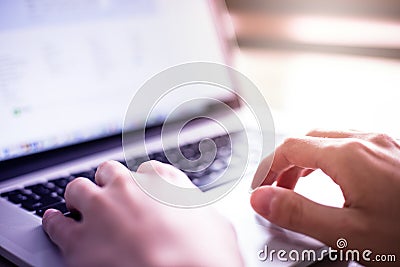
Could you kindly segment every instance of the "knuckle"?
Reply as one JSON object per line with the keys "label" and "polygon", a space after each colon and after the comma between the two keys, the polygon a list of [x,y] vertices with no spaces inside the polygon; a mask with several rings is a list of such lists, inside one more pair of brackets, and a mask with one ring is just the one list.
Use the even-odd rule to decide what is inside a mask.
{"label": "knuckle", "polygon": [[129,189],[130,185],[130,179],[123,174],[116,174],[112,179],[111,183],[111,187],[118,191],[119,193],[125,192]]}
{"label": "knuckle", "polygon": [[365,153],[370,151],[370,149],[367,142],[364,140],[356,138],[348,138],[345,142],[337,146],[337,159],[342,165],[346,165],[358,158],[365,155]]}
{"label": "knuckle", "polygon": [[113,178],[113,182],[112,183],[117,186],[119,187],[123,187],[126,186],[128,180],[126,176],[125,178],[125,175],[121,173],[116,173]]}
{"label": "knuckle", "polygon": [[87,178],[79,177],[77,178],[76,178],[69,183],[67,184],[66,191],[68,191],[72,189],[73,188],[75,190],[86,190],[88,186],[87,182],[88,180]]}
{"label": "knuckle", "polygon": [[138,167],[138,172],[147,173],[156,173],[162,176],[163,175],[168,173],[168,170],[164,164],[155,160],[151,160],[143,163]]}
{"label": "knuckle", "polygon": [[76,178],[67,184],[67,185],[65,190],[66,194],[70,192],[72,191],[70,190],[79,190],[84,189],[85,185],[85,180],[86,178],[85,178],[80,177]]}
{"label": "knuckle", "polygon": [[382,133],[373,133],[375,134],[370,134],[370,136],[368,138],[369,141],[373,143],[386,146],[389,145],[393,144],[395,141],[393,138],[386,134]]}
{"label": "knuckle", "polygon": [[106,161],[102,163],[98,166],[98,170],[106,171],[107,173],[111,172],[109,173],[115,172],[115,169],[116,165],[114,161]]}
{"label": "knuckle", "polygon": [[129,179],[126,179],[126,174],[127,176],[129,172],[118,163],[114,161],[106,161],[99,165],[98,171],[100,172],[99,176],[100,175],[105,177],[105,179],[110,179],[112,185],[113,184],[119,185],[124,183]]}
{"label": "knuckle", "polygon": [[362,151],[366,149],[366,145],[365,144],[361,139],[353,138],[349,138],[348,141],[343,144],[341,148],[346,154],[350,153],[348,154],[356,153]]}
{"label": "knuckle", "polygon": [[78,185],[82,182],[80,181],[84,178],[79,177],[72,180],[72,181],[67,184],[66,189],[67,190],[71,188],[73,188],[77,186],[80,186]]}
{"label": "knuckle", "polygon": [[333,143],[323,143],[321,149],[328,155],[334,155],[338,154],[339,151],[339,154],[341,150],[344,149],[343,146],[343,144]]}
{"label": "knuckle", "polygon": [[299,138],[291,137],[287,138],[286,138],[283,143],[282,146],[285,147],[291,147],[299,142]]}

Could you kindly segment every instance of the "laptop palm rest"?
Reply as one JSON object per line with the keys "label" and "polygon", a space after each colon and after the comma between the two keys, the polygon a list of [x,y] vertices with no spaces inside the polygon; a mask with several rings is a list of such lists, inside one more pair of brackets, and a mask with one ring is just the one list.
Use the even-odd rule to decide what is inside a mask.
{"label": "laptop palm rest", "polygon": [[[0,198],[0,209],[2,210],[2,214],[0,218],[0,230],[2,234],[0,237],[0,254],[8,258],[12,257],[14,262],[20,266],[28,266],[32,265],[37,266],[62,266],[61,254],[57,247],[52,243],[44,232],[41,225],[41,219],[32,220],[32,215],[21,209],[15,209],[15,206]],[[9,251],[4,250],[3,248],[9,248]]]}

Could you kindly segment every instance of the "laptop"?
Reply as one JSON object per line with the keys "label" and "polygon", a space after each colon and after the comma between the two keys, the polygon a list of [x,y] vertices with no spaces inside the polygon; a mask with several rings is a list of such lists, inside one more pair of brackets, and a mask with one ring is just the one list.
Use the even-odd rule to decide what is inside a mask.
{"label": "laptop", "polygon": [[[7,0],[0,3],[0,121],[1,129],[0,154],[0,255],[19,266],[64,266],[61,254],[42,230],[41,219],[46,208],[56,208],[68,215],[63,196],[66,185],[75,178],[82,176],[92,180],[99,163],[111,159],[120,161],[134,171],[141,163],[149,159],[170,163],[164,152],[167,148],[171,155],[179,150],[187,157],[197,158],[201,140],[207,138],[216,144],[218,154],[211,167],[200,173],[186,172],[191,181],[205,192],[216,190],[223,185],[209,181],[227,167],[227,161],[233,158],[229,144],[230,138],[241,138],[241,130],[229,129],[228,133],[206,119],[197,119],[190,122],[184,130],[178,147],[171,143],[163,148],[160,143],[160,128],[166,120],[169,101],[155,112],[146,125],[146,141],[148,148],[145,154],[136,149],[135,139],[142,143],[143,135],[137,134],[139,123],[134,123],[127,128],[124,122],[126,111],[135,92],[151,77],[169,67],[183,63],[200,61],[232,65],[232,30],[226,20],[227,14],[222,1],[135,0],[61,1],[63,2]],[[308,264],[301,261],[275,262],[263,262],[257,256],[267,243],[275,247],[319,250],[324,246],[313,239],[276,227],[254,214],[249,205],[249,191],[251,179],[258,162],[249,162],[247,175],[222,199],[212,204],[231,220],[236,229],[246,263],[250,266]],[[229,120],[229,115],[219,111],[209,104],[194,105],[170,122],[172,129],[174,124],[187,119],[190,114],[218,114],[222,120]],[[230,92],[214,94],[212,90],[207,93],[210,98],[217,99],[245,118],[246,114],[236,94]],[[131,152],[127,158],[122,145],[122,134],[128,130],[133,141],[128,146]],[[196,88],[189,92],[191,97],[196,97]],[[258,145],[252,147],[256,154]],[[146,119],[143,114],[138,121]]]}

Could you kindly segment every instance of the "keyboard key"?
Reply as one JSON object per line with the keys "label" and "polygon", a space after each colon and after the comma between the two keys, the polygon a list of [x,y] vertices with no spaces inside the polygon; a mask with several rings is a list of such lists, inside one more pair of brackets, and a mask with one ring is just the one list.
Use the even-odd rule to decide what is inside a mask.
{"label": "keyboard key", "polygon": [[217,152],[217,157],[226,157],[230,156],[232,152],[231,149],[232,148],[226,147],[222,147],[218,149]]}
{"label": "keyboard key", "polygon": [[181,151],[184,157],[188,159],[194,159],[199,157],[200,151],[198,149],[191,145],[186,145],[181,147]]}
{"label": "keyboard key", "polygon": [[8,196],[10,192],[4,192],[0,194],[0,196],[4,198],[8,197]]}
{"label": "keyboard key", "polygon": [[227,166],[227,162],[224,160],[220,159],[216,159],[209,167],[208,169],[212,172],[219,171],[226,168]]}
{"label": "keyboard key", "polygon": [[60,178],[56,179],[50,180],[48,181],[51,182],[55,184],[57,186],[61,188],[65,188],[69,181],[67,178]]}
{"label": "keyboard key", "polygon": [[56,187],[51,190],[58,195],[63,197],[65,192],[65,189],[64,188]]}
{"label": "keyboard key", "polygon": [[68,212],[64,213],[64,216],[74,219],[76,221],[80,221],[81,219],[81,214],[79,212],[73,211],[66,211]]}
{"label": "keyboard key", "polygon": [[179,153],[178,149],[167,149],[169,150],[165,150],[165,154],[168,155],[168,158],[166,157],[169,162],[172,163],[176,163],[179,159]]}
{"label": "keyboard key", "polygon": [[3,192],[1,195],[1,197],[7,197],[11,195],[20,194],[24,194],[29,193],[29,191],[27,192],[26,190],[22,189],[14,189],[16,190],[6,191],[8,192]]}
{"label": "keyboard key", "polygon": [[8,196],[8,200],[13,203],[15,204],[19,204],[24,201],[28,199],[28,197],[26,195],[22,194],[12,194]]}
{"label": "keyboard key", "polygon": [[155,152],[157,153],[153,153],[149,155],[149,158],[152,160],[154,160],[165,163],[169,163],[169,162],[164,153],[162,152]]}
{"label": "keyboard key", "polygon": [[21,205],[23,208],[29,211],[32,211],[37,209],[41,207],[43,203],[37,202],[38,201],[31,198],[28,198],[28,199],[22,202]]}
{"label": "keyboard key", "polygon": [[60,212],[64,214],[68,212],[68,210],[66,206],[65,202],[57,202],[50,205],[45,206],[38,209],[36,209],[36,215],[43,217],[44,214],[47,209],[51,209],[50,208],[59,210]]}
{"label": "keyboard key", "polygon": [[46,206],[51,205],[55,203],[59,202],[63,200],[61,197],[52,195],[50,196],[42,196],[38,201],[38,203],[41,203],[41,206]]}
{"label": "keyboard key", "polygon": [[48,183],[44,183],[43,185],[50,190],[53,191],[54,187],[55,189],[55,184],[51,182],[46,182]]}
{"label": "keyboard key", "polygon": [[33,192],[41,196],[45,196],[50,194],[52,191],[43,184],[35,184],[37,185],[33,185],[25,187],[26,189],[30,189]]}
{"label": "keyboard key", "polygon": [[144,157],[138,157],[129,159],[128,161],[129,165],[128,166],[130,170],[135,171],[136,171],[139,166],[144,162],[149,160],[149,158],[142,156]]}
{"label": "keyboard key", "polygon": [[133,162],[134,160],[134,164],[139,166],[140,164],[149,160],[149,158],[144,156],[142,157],[137,157],[132,160]]}
{"label": "keyboard key", "polygon": [[210,174],[210,170],[208,168],[206,169],[201,171],[193,172],[188,172],[186,173],[187,175],[191,180],[196,179],[200,179],[205,176]]}
{"label": "keyboard key", "polygon": [[230,148],[230,140],[229,135],[222,135],[224,136],[220,136],[213,138],[213,139],[215,143],[218,148],[223,147],[225,147],[229,146]]}

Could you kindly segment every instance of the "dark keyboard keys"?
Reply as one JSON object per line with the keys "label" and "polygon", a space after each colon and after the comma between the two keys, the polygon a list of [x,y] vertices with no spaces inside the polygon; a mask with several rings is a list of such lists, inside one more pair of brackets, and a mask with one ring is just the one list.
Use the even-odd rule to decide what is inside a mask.
{"label": "dark keyboard keys", "polygon": [[213,138],[213,139],[215,143],[218,148],[223,147],[230,147],[230,139],[228,135],[222,135],[224,136],[220,136]]}
{"label": "dark keyboard keys", "polygon": [[51,182],[55,184],[57,186],[61,188],[65,188],[69,181],[67,178],[60,178],[56,179],[50,180],[48,181]]}
{"label": "dark keyboard keys", "polygon": [[10,195],[17,194],[22,194],[23,192],[23,190],[21,189],[16,189],[11,191],[5,192],[4,191],[1,195],[1,197],[9,197]]}
{"label": "dark keyboard keys", "polygon": [[49,196],[45,196],[41,197],[37,202],[42,204],[39,206],[43,207],[57,203],[63,200],[62,198],[58,196],[51,195]]}
{"label": "dark keyboard keys", "polygon": [[151,155],[148,156],[150,157],[138,157],[129,159],[128,162],[129,163],[128,166],[130,170],[135,171],[136,171],[139,166],[144,162],[149,160],[150,158],[151,160]]}
{"label": "dark keyboard keys", "polygon": [[[144,156],[128,159],[131,170],[136,171],[140,164],[150,159],[166,163],[171,164],[169,160],[173,161],[173,165],[178,168],[192,170],[185,172],[195,185],[200,186],[208,184],[218,178],[227,166],[232,153],[229,137],[229,135],[212,138],[217,147],[217,154],[215,159],[213,153],[207,150],[208,146],[213,147],[206,143],[202,145],[205,150],[202,156],[203,161],[197,161],[200,157],[199,142],[184,145],[178,148],[167,149],[168,159],[163,151],[151,153],[148,157]],[[97,168],[93,168],[82,172],[75,173],[69,176],[52,179],[47,182],[43,182],[28,186],[22,189],[17,189],[1,193],[1,197],[6,198],[11,202],[19,205],[23,208],[29,211],[34,211],[37,215],[42,217],[45,211],[50,208],[54,208],[59,210],[64,214],[77,220],[81,217],[76,213],[70,213],[67,209],[63,198],[67,184],[77,177],[85,177],[94,182],[94,179]],[[187,158],[178,162],[180,152],[181,152]],[[127,165],[125,161],[120,161],[123,165]],[[207,167],[210,161],[212,161],[211,165]]]}
{"label": "dark keyboard keys", "polygon": [[49,195],[52,191],[52,190],[47,187],[43,184],[35,184],[37,185],[33,185],[25,187],[26,189],[30,189],[33,192],[38,195],[43,196]]}
{"label": "dark keyboard keys", "polygon": [[67,208],[65,203],[63,202],[57,202],[43,207],[36,210],[36,215],[43,217],[44,214],[47,209],[51,209],[50,208],[59,210],[60,212],[64,214],[68,212],[69,212]]}
{"label": "dark keyboard keys", "polygon": [[74,219],[76,221],[80,221],[81,219],[81,214],[79,212],[75,211],[66,211],[68,212],[64,213],[64,216]]}
{"label": "dark keyboard keys", "polygon": [[53,192],[57,194],[59,196],[64,197],[65,189],[66,188],[55,187],[53,190]]}
{"label": "dark keyboard keys", "polygon": [[26,195],[22,194],[12,194],[8,196],[8,200],[13,203],[15,204],[19,204],[24,201],[28,199],[28,197]]}
{"label": "dark keyboard keys", "polygon": [[41,207],[42,205],[42,203],[38,202],[38,201],[31,198],[28,198],[28,199],[22,202],[21,204],[22,208],[23,208],[29,211],[33,211]]}
{"label": "dark keyboard keys", "polygon": [[152,160],[154,160],[165,163],[169,163],[169,162],[164,153],[162,152],[155,152],[157,153],[153,153],[149,155],[149,159]]}
{"label": "dark keyboard keys", "polygon": [[195,159],[199,157],[200,153],[200,152],[197,147],[196,147],[191,144],[187,145],[185,145],[181,147],[181,152],[183,156],[187,159]]}

